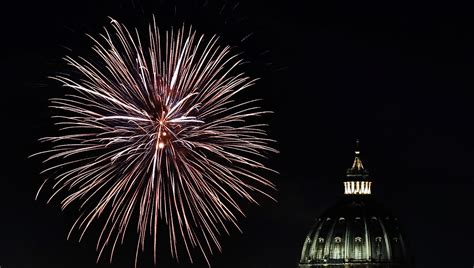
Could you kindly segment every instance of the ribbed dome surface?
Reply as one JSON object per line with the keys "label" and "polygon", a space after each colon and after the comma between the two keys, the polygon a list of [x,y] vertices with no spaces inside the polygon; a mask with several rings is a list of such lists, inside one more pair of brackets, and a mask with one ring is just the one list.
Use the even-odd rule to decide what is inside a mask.
{"label": "ribbed dome surface", "polygon": [[317,218],[316,223],[307,236],[302,251],[299,268],[327,266],[332,267],[410,267],[406,252],[405,242],[399,227],[397,218],[393,217],[391,213],[380,205],[370,196],[364,196],[346,195],[339,203],[325,212],[321,217]]}

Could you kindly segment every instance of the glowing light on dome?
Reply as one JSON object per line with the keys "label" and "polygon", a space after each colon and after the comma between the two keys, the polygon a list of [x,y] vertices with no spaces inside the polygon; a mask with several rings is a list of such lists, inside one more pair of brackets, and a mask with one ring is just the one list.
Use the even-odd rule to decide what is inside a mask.
{"label": "glowing light on dome", "polygon": [[345,188],[344,194],[371,194],[371,186],[372,182],[368,181],[347,181],[343,183]]}

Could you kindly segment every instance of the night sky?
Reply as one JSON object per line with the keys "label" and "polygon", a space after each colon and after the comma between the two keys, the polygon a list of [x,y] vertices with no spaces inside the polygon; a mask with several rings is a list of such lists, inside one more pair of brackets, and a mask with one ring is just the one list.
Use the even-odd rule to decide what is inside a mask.
{"label": "night sky", "polygon": [[[76,238],[65,240],[69,229],[78,213],[72,209],[61,212],[58,200],[47,206],[45,194],[35,202],[34,197],[44,177],[40,176],[42,158],[27,158],[45,147],[36,139],[57,133],[50,116],[49,98],[62,96],[65,90],[47,77],[61,72],[66,66],[61,58],[66,55],[91,56],[90,41],[85,34],[98,35],[113,17],[129,26],[145,30],[154,13],[161,29],[192,24],[200,33],[221,35],[221,44],[231,44],[249,63],[242,68],[251,76],[261,78],[248,94],[263,99],[262,107],[276,112],[264,118],[271,125],[269,132],[280,152],[267,163],[281,173],[272,178],[278,188],[277,203],[260,197],[260,207],[242,203],[248,217],[240,219],[243,235],[234,229],[229,237],[222,237],[224,251],[211,257],[212,266],[220,268],[249,267],[296,268],[304,238],[318,215],[338,200],[342,193],[345,171],[352,163],[355,139],[360,139],[363,160],[374,180],[373,191],[377,198],[393,210],[405,229],[417,267],[472,267],[474,263],[473,229],[474,153],[474,18],[471,7],[449,1],[417,3],[382,1],[371,3],[328,1],[268,1],[226,2],[222,1],[74,0],[27,1],[17,0],[2,4],[0,20],[2,41],[0,55],[2,143],[0,186],[0,266],[4,268],[25,267],[132,267],[136,237],[132,229],[124,246],[119,249],[111,265],[105,257],[96,265],[95,243],[99,228],[92,230],[80,244]],[[170,258],[165,232],[158,257],[158,267],[208,267],[201,258],[192,266],[183,254],[179,264]],[[140,257],[140,267],[153,267],[152,251],[147,250]]]}

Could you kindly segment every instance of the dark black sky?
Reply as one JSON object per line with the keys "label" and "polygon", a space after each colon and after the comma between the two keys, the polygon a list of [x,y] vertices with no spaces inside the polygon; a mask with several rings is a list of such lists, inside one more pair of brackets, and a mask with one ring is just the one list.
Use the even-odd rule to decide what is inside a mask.
{"label": "dark black sky", "polygon": [[[262,198],[261,207],[246,206],[247,218],[241,220],[242,235],[234,230],[231,237],[223,239],[224,252],[211,258],[213,267],[256,267],[285,268],[295,267],[304,238],[315,217],[336,201],[343,189],[341,179],[351,163],[354,140],[360,138],[365,162],[375,180],[374,191],[378,198],[392,208],[405,227],[418,267],[472,267],[474,263],[473,229],[474,97],[474,20],[471,6],[450,1],[417,3],[382,1],[371,3],[328,1],[243,1],[234,9],[235,2],[229,2],[220,14],[224,1],[163,1],[136,0],[26,1],[19,0],[2,3],[0,56],[2,140],[3,144],[0,178],[0,262],[1,268],[26,267],[131,267],[133,262],[133,241],[120,249],[112,265],[105,259],[95,265],[94,231],[81,243],[64,239],[77,213],[74,209],[61,213],[58,204],[46,205],[46,197],[34,202],[34,195],[42,181],[40,159],[26,157],[42,148],[36,141],[40,137],[54,134],[47,99],[62,95],[62,88],[45,77],[60,72],[65,65],[60,58],[65,55],[90,55],[90,42],[84,34],[97,35],[112,17],[132,27],[144,28],[154,13],[163,28],[187,22],[204,34],[221,34],[223,43],[234,45],[250,63],[247,70],[253,76],[262,77],[251,93],[264,99],[263,106],[276,112],[269,118],[271,136],[279,141],[276,147],[282,152],[273,158],[270,165],[282,173],[273,179],[278,187],[278,204]],[[183,258],[180,265],[171,260],[165,244],[159,256],[159,267],[206,267],[201,260],[192,266]],[[150,251],[141,256],[143,267],[152,267]],[[238,41],[250,33],[254,34],[243,43]]]}

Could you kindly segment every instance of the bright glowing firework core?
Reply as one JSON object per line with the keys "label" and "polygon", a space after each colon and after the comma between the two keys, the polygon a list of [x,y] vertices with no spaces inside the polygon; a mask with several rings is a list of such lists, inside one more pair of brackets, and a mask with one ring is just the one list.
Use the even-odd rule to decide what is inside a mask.
{"label": "bright glowing firework core", "polygon": [[190,29],[160,33],[155,22],[150,25],[148,39],[141,39],[137,32],[129,32],[126,27],[112,19],[113,32],[106,31],[93,47],[98,58],[89,60],[66,57],[66,61],[76,72],[52,77],[74,91],[71,95],[52,100],[52,107],[57,110],[61,136],[41,139],[53,143],[53,149],[39,153],[49,155],[45,162],[59,161],[42,172],[52,172],[51,199],[60,193],[64,194],[61,204],[63,209],[74,203],[79,203],[82,211],[70,231],[80,230],[80,241],[91,224],[100,217],[104,222],[97,244],[98,260],[107,246],[111,247],[110,262],[118,242],[122,243],[132,218],[137,217],[137,244],[135,262],[136,266],[139,251],[144,249],[147,232],[152,239],[156,264],[158,224],[162,219],[169,227],[169,239],[172,255],[178,259],[178,244],[182,242],[192,262],[192,248],[198,248],[206,260],[214,250],[221,250],[219,236],[224,232],[229,234],[227,224],[237,226],[237,214],[243,214],[237,200],[243,198],[255,203],[254,195],[258,193],[269,196],[264,189],[270,189],[275,186],[260,174],[265,170],[271,171],[260,161],[267,152],[277,152],[271,148],[262,123],[249,123],[248,119],[258,117],[266,112],[255,106],[255,100],[237,102],[235,95],[253,84],[254,80],[235,70],[243,61],[230,52],[230,47],[219,47],[217,37],[198,36]]}

